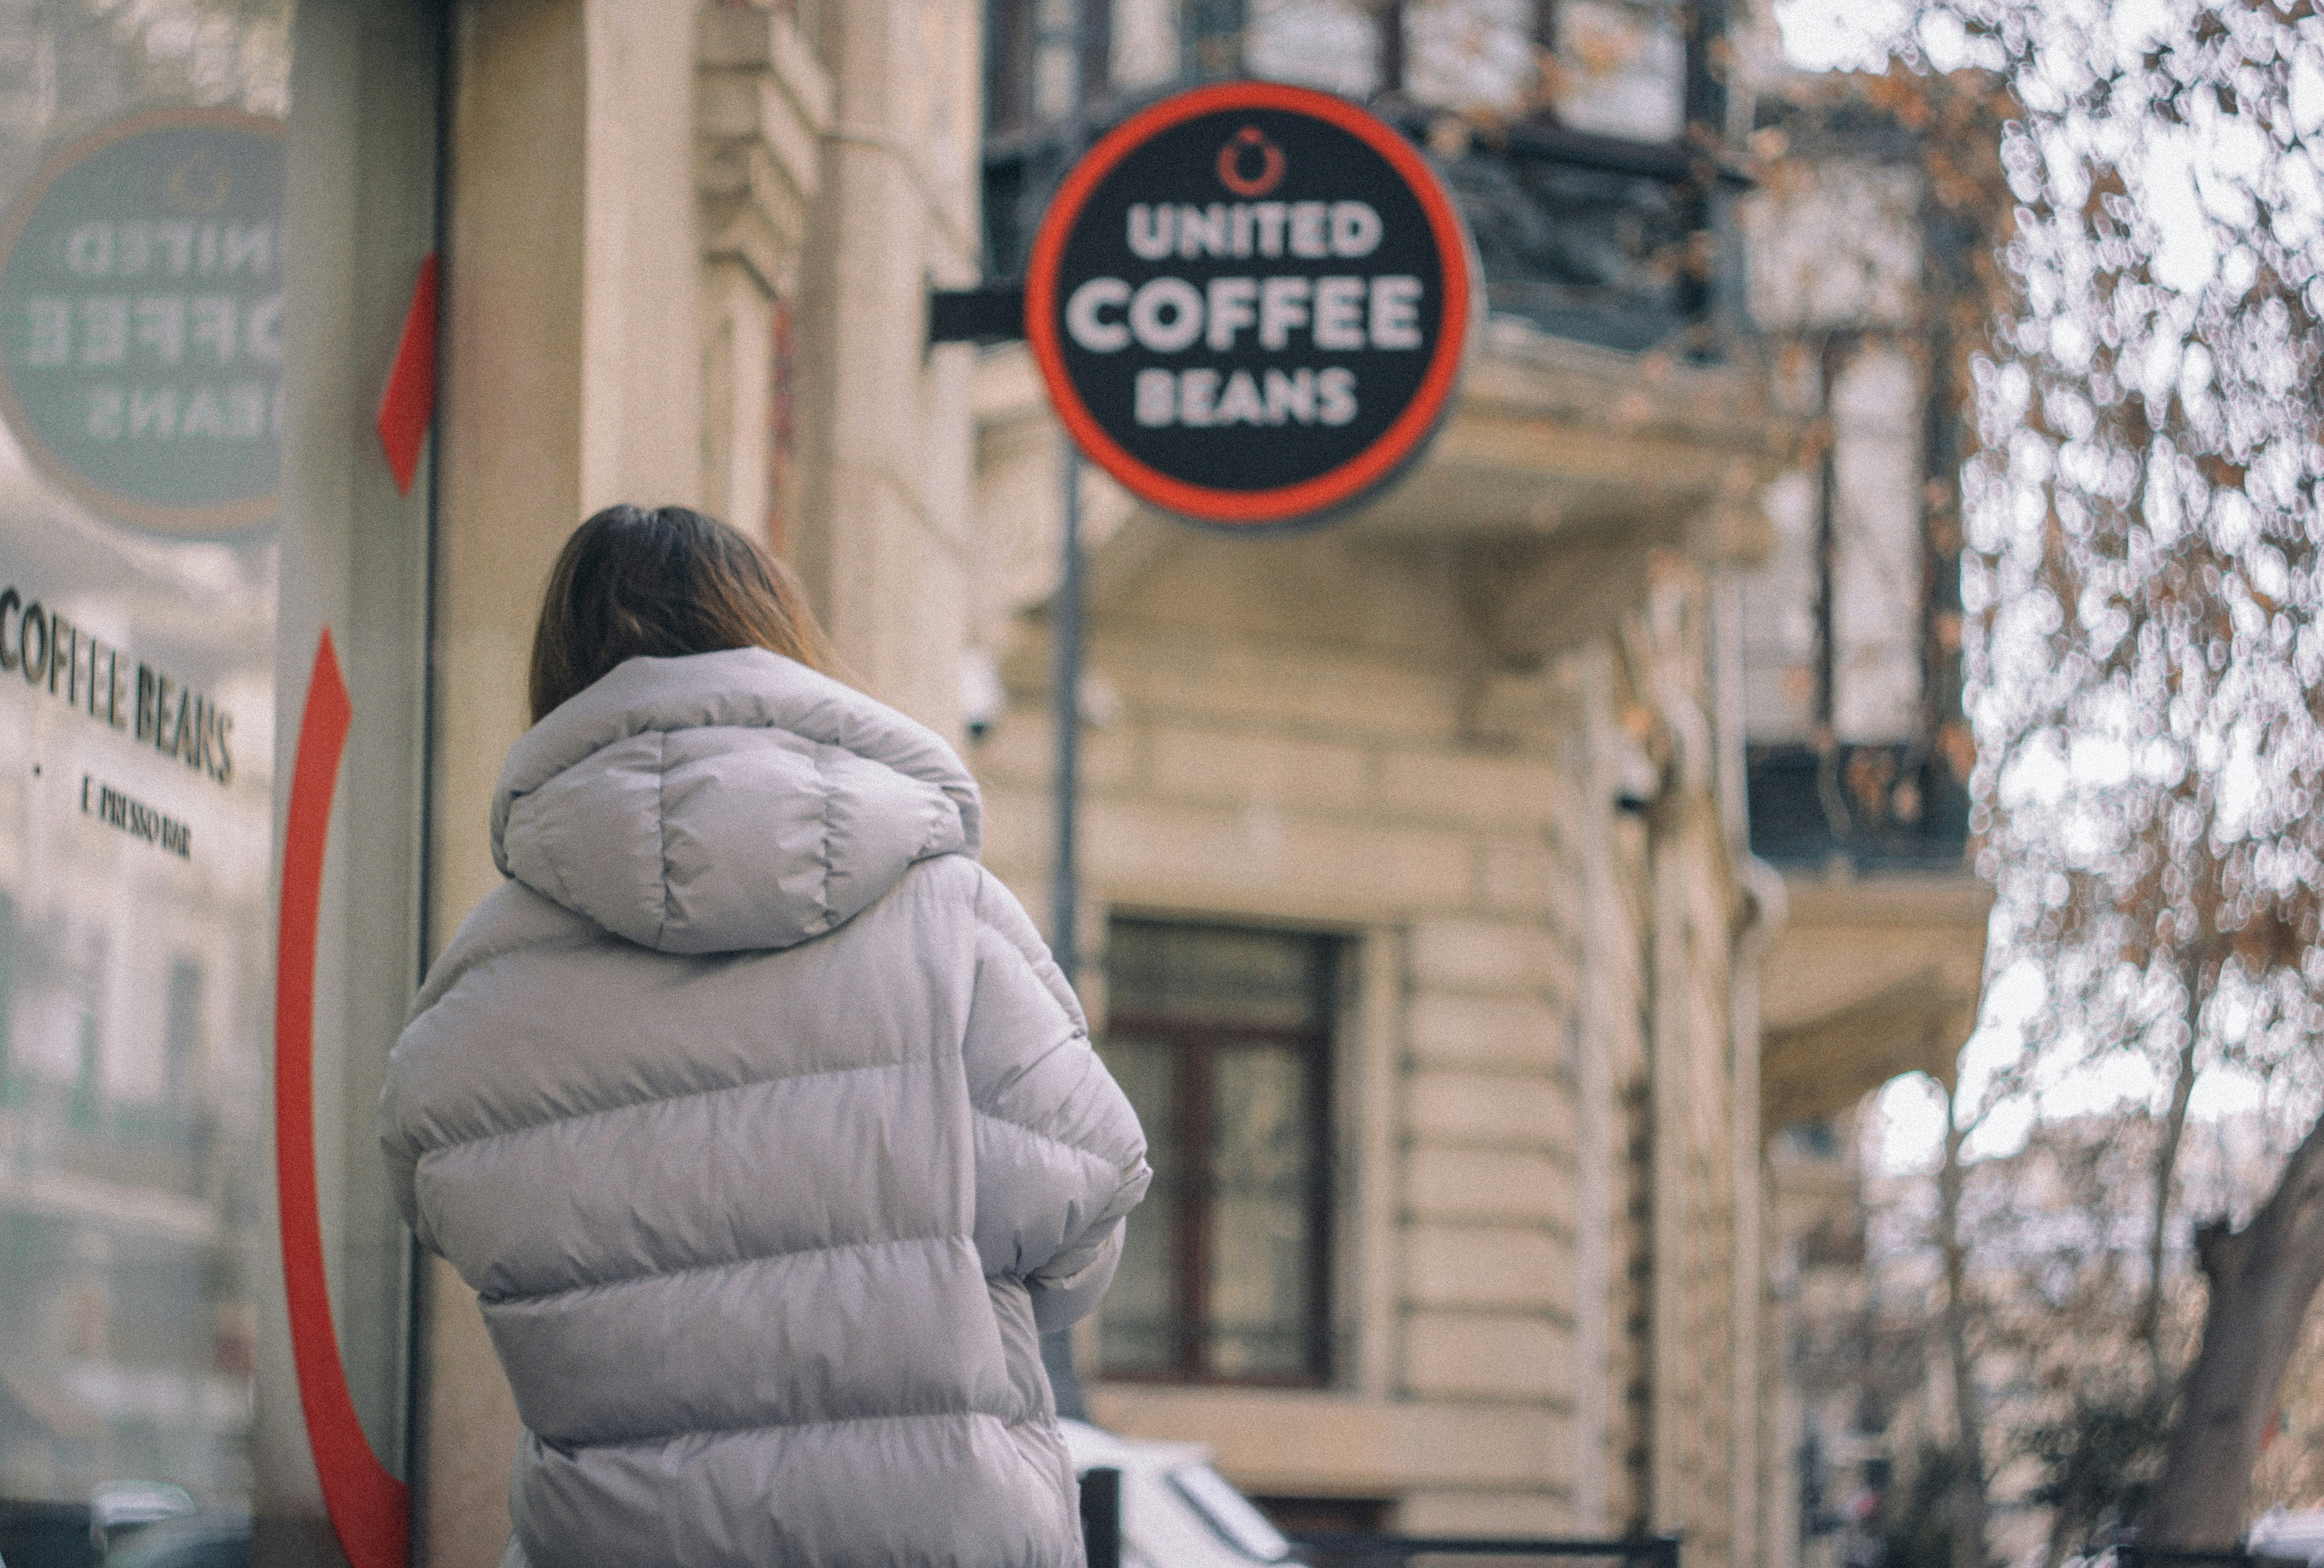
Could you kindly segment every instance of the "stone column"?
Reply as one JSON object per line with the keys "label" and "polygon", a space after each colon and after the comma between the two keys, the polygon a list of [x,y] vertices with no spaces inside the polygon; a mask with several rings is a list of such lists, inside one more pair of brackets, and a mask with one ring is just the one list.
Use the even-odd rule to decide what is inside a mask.
{"label": "stone column", "polygon": [[[527,726],[526,665],[540,592],[554,555],[588,510],[618,499],[690,502],[699,496],[701,428],[696,335],[701,264],[690,192],[694,17],[685,0],[466,0],[455,14],[440,388],[429,871],[429,931],[438,947],[498,880],[484,832],[490,797],[504,752]],[[505,1496],[519,1422],[472,1295],[449,1269],[433,1262],[424,1271],[416,1372],[420,1407],[415,1481],[415,1561],[430,1568],[487,1568],[500,1560],[510,1527]]]}
{"label": "stone column", "polygon": [[809,242],[800,338],[800,378],[812,391],[799,405],[800,504],[788,544],[853,681],[950,736],[959,733],[959,659],[969,617],[972,452],[967,375],[974,351],[961,345],[930,350],[925,341],[927,289],[973,282],[977,262],[977,144],[981,8],[963,1],[852,0],[820,11],[818,45],[836,87]]}
{"label": "stone column", "polygon": [[697,184],[706,268],[703,304],[703,504],[712,514],[783,547],[786,519],[796,505],[786,479],[789,381],[788,318],[798,304],[806,229],[820,179],[823,143],[834,113],[832,80],[790,14],[759,6],[714,5],[698,15],[701,49],[696,113]]}

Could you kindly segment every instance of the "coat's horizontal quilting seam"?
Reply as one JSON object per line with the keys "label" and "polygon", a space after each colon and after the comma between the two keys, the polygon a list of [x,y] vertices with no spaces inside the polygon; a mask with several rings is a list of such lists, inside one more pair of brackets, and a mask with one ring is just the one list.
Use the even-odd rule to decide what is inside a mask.
{"label": "coat's horizontal quilting seam", "polygon": [[[582,924],[576,916],[570,934],[551,939],[527,934],[507,942],[457,955],[458,969],[448,977],[443,990],[431,1002],[449,994],[468,974],[512,955],[535,949],[569,949],[592,946],[610,940],[620,940],[595,924]],[[417,1007],[414,1016],[426,1008]]]}
{"label": "coat's horizontal quilting seam", "polygon": [[1070,1026],[1068,1032],[1035,1053],[1011,1065],[1009,1070],[990,1085],[979,1098],[981,1104],[997,1103],[1015,1089],[1028,1077],[1062,1050],[1067,1050],[1078,1043],[1087,1047],[1088,1038],[1084,1030]]}
{"label": "coat's horizontal quilting seam", "polygon": [[952,1243],[965,1238],[944,1233],[864,1239],[786,1249],[772,1252],[674,1267],[662,1267],[544,1290],[479,1295],[479,1300],[491,1307],[550,1301],[589,1292],[663,1280],[671,1280],[724,1270],[738,1270],[770,1263],[847,1252],[888,1247],[924,1247],[930,1242]]}
{"label": "coat's horizontal quilting seam", "polygon": [[[406,1026],[453,991],[473,970],[526,949],[560,950],[618,940],[602,927],[512,878],[490,893],[457,931],[416,995],[405,1021]],[[470,927],[490,917],[492,902],[511,896],[550,908],[566,925],[564,931],[549,934],[521,929],[490,941],[474,934]],[[529,918],[541,912],[527,909],[519,918]]]}
{"label": "coat's horizontal quilting seam", "polygon": [[650,1106],[670,1105],[771,1086],[844,1074],[884,1071],[926,1070],[927,1063],[902,1059],[892,1061],[807,1069],[664,1095],[655,1095],[581,1111],[552,1114],[537,1121],[517,1123],[469,1136],[453,1138],[419,1146],[422,1162],[429,1157],[564,1123],[583,1123]]}
{"label": "coat's horizontal quilting seam", "polygon": [[1086,1031],[1086,1022],[1082,1013],[1077,996],[1040,941],[1020,907],[1016,909],[1017,922],[1008,923],[985,914],[983,894],[989,885],[1013,903],[1013,898],[989,869],[978,865],[979,885],[973,912],[980,925],[998,937],[1021,958],[1062,1012]]}
{"label": "coat's horizontal quilting seam", "polygon": [[[1000,1413],[964,1403],[937,1404],[890,1413],[856,1417],[818,1417],[727,1426],[675,1427],[665,1430],[622,1431],[583,1441],[558,1438],[555,1444],[567,1450],[567,1457],[594,1449],[666,1445],[690,1439],[719,1439],[759,1434],[793,1433],[805,1429],[844,1426],[881,1422],[924,1422],[933,1420],[990,1420],[1006,1429],[1010,1425]],[[552,1441],[548,1435],[537,1434],[547,1445]]]}
{"label": "coat's horizontal quilting seam", "polygon": [[1095,1151],[1001,1116],[980,1107],[973,1107],[973,1115],[1014,1133],[1056,1147],[1104,1170],[1120,1171],[1124,1168]]}
{"label": "coat's horizontal quilting seam", "polygon": [[599,1449],[661,1447],[681,1439],[706,1439],[713,1442],[765,1433],[795,1433],[809,1429],[945,1420],[966,1423],[987,1420],[1007,1431],[1027,1425],[1025,1421],[1010,1422],[992,1412],[966,1407],[864,1416],[814,1417],[728,1426],[685,1428],[669,1432],[619,1436],[574,1443],[536,1435],[543,1445],[559,1448],[564,1457]]}

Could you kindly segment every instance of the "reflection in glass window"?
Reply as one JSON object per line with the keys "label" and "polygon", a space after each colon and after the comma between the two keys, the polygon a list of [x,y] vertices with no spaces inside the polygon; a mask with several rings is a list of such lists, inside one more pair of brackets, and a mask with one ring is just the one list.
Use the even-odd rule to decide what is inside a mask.
{"label": "reflection in glass window", "polygon": [[1534,0],[1414,0],[1404,7],[1405,88],[1419,103],[1471,113],[1511,116],[1522,113],[1536,92],[1539,75],[1534,41],[1536,23]]}
{"label": "reflection in glass window", "polygon": [[129,1477],[174,1482],[208,1508],[249,1507],[256,1251],[264,1233],[263,1022],[271,1000],[272,727],[281,309],[282,121],[290,103],[290,0],[175,0],[164,6],[11,6],[0,37],[0,197],[12,245],[0,261],[0,372],[9,437],[0,441],[0,749],[15,763],[0,782],[0,1511],[86,1501],[95,1484]]}
{"label": "reflection in glass window", "polygon": [[1832,554],[1833,731],[1843,743],[1903,741],[1919,732],[1922,686],[1921,608],[1923,591],[1920,371],[1901,348],[1868,348],[1849,362],[1832,385],[1833,484]]}
{"label": "reflection in glass window", "polygon": [[1251,76],[1313,87],[1361,99],[1369,96],[1379,85],[1379,23],[1369,7],[1345,0],[1249,0],[1250,15],[1244,48],[1244,68]]}
{"label": "reflection in glass window", "polygon": [[1145,1124],[1156,1183],[1131,1219],[1122,1265],[1100,1317],[1100,1361],[1102,1375],[1187,1380],[1321,1382],[1330,1371],[1325,1266],[1328,1098],[1336,941],[1311,935],[1122,919],[1112,923],[1108,948],[1110,1022],[1102,1053]]}
{"label": "reflection in glass window", "polygon": [[1628,5],[1619,0],[1561,0],[1555,10],[1554,82],[1552,94],[1559,118],[1572,129],[1637,141],[1669,142],[1683,133],[1685,114],[1685,47],[1677,18],[1663,5]]}
{"label": "reflection in glass window", "polygon": [[162,1101],[171,1111],[183,1113],[198,1081],[201,1049],[200,1005],[202,995],[201,966],[194,959],[180,957],[171,964],[162,1041]]}

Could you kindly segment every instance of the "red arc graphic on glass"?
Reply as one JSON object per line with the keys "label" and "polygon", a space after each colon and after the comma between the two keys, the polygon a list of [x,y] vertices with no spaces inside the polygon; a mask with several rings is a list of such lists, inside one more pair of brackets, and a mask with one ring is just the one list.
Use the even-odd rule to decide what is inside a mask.
{"label": "red arc graphic on glass", "polygon": [[275,1107],[280,1224],[289,1320],[301,1405],[324,1501],[337,1538],[353,1568],[405,1568],[409,1531],[409,1488],[383,1467],[369,1445],[354,1406],[331,1316],[319,1215],[314,1126],[313,1030],[316,957],[325,854],[336,783],[353,712],[327,627],[319,638],[300,721],[287,818],[277,949]]}
{"label": "red arc graphic on glass", "polygon": [[383,451],[400,492],[408,494],[415,475],[420,454],[434,412],[437,381],[438,254],[431,252],[421,263],[377,416],[377,427]]}

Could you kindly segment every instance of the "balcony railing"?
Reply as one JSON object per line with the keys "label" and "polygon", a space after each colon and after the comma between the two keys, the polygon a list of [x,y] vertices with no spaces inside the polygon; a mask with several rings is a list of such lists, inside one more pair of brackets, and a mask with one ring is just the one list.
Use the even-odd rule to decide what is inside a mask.
{"label": "balcony railing", "polygon": [[[1544,123],[1525,123],[1470,138],[1465,150],[1438,163],[1476,241],[1492,311],[1526,319],[1549,335],[1633,352],[1669,345],[1701,358],[1716,348],[1708,330],[1717,298],[1720,193],[1738,181],[1683,146],[1637,142],[1578,133]],[[1415,120],[1403,127],[1418,139],[1425,127]]]}
{"label": "balcony railing", "polygon": [[[1665,347],[1698,359],[1717,353],[1714,317],[1732,291],[1721,289],[1725,197],[1742,183],[1731,170],[1683,145],[1631,142],[1575,132],[1544,122],[1521,123],[1462,135],[1461,151],[1430,131],[1434,117],[1408,107],[1382,112],[1418,144],[1434,146],[1436,162],[1477,243],[1490,310],[1527,320],[1549,335],[1628,351]],[[985,276],[996,281],[1019,279],[1047,200],[1072,161],[1064,131],[1045,126],[989,137],[983,158]]]}
{"label": "balcony railing", "polygon": [[1967,849],[1970,803],[1965,784],[1944,758],[1929,748],[1895,744],[1839,746],[1821,751],[1800,745],[1753,746],[1748,750],[1747,784],[1750,847],[1756,855],[1780,867],[1828,869],[1837,865],[1856,872],[1949,872],[1963,868]]}

